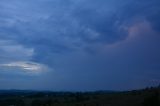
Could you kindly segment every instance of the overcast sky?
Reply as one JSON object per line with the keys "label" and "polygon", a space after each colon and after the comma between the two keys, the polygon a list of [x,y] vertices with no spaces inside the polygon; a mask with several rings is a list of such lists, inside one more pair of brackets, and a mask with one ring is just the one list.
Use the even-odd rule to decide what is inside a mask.
{"label": "overcast sky", "polygon": [[160,5],[160,0],[0,0],[0,89],[24,89],[47,90],[69,91],[90,90],[126,90],[143,88],[149,86],[154,86],[160,84]]}

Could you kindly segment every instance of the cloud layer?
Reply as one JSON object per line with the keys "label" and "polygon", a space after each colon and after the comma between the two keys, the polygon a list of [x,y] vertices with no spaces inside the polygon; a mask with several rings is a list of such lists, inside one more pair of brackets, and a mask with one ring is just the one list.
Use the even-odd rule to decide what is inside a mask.
{"label": "cloud layer", "polygon": [[[19,72],[32,74],[37,73],[43,73],[36,78],[34,82],[37,87],[30,84],[33,79],[21,78],[22,74],[16,74],[20,79],[15,79],[15,85],[3,85],[3,87],[19,88],[23,81],[29,84],[23,86],[24,88],[62,90],[80,90],[119,89],[128,89],[141,88],[149,85],[153,85],[152,80],[160,80],[160,51],[159,47],[160,35],[160,25],[159,16],[160,8],[159,9],[160,2],[157,0],[99,0],[66,0],[68,1],[60,0],[16,0],[12,1],[8,0],[1,0],[0,3],[0,67],[1,70],[14,70],[16,71],[5,74],[1,71],[0,76],[4,76],[2,81],[0,78],[0,82],[9,82],[12,80],[6,76]],[[41,82],[45,81],[44,86]],[[49,73],[46,72],[50,69]]]}
{"label": "cloud layer", "polygon": [[7,68],[12,68],[12,70],[17,70],[21,72],[19,73],[23,73],[24,72],[26,74],[33,75],[37,74],[35,75],[39,74],[43,73],[42,72],[47,70],[47,66],[46,68],[44,65],[36,63],[23,61],[18,61],[20,62],[13,62],[4,64],[0,64],[0,67],[6,68],[7,71],[9,69]]}

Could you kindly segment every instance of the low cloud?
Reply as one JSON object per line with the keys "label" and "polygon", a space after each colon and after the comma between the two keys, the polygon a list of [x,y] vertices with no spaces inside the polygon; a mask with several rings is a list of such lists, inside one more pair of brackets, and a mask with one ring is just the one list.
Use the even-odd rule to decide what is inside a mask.
{"label": "low cloud", "polygon": [[[6,74],[18,73],[29,75],[38,75],[44,72],[48,71],[47,65],[46,67],[45,65],[35,62],[33,62],[32,59],[34,55],[34,49],[32,48],[25,47],[25,46],[12,40],[0,40],[0,59],[1,57],[0,64],[0,69],[4,71],[3,72],[5,71],[10,72]],[[0,72],[1,74],[2,72],[2,71]]]}
{"label": "low cloud", "polygon": [[48,70],[47,66],[46,66],[42,64],[37,63],[29,61],[15,61],[17,62],[13,62],[2,64],[0,64],[0,68],[5,68],[7,71],[7,69],[10,70],[11,69],[12,70],[16,70],[18,72],[23,74],[36,75],[40,74],[46,71],[48,71]]}
{"label": "low cloud", "polygon": [[20,60],[18,61],[23,60],[27,60],[31,59],[31,58],[34,54],[34,49],[32,48],[25,47],[25,46],[16,42],[12,40],[0,40],[0,59],[1,57],[0,63],[3,59],[3,61],[8,61],[12,60],[10,61],[16,60]]}

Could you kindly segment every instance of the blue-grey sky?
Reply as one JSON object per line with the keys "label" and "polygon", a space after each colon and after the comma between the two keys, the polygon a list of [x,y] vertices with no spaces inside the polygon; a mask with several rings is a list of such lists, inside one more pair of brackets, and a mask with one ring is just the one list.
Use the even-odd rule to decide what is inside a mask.
{"label": "blue-grey sky", "polygon": [[160,83],[160,13],[160,0],[0,0],[0,89],[24,89],[47,90],[65,90],[69,91],[76,90],[120,90],[137,89],[156,85]]}

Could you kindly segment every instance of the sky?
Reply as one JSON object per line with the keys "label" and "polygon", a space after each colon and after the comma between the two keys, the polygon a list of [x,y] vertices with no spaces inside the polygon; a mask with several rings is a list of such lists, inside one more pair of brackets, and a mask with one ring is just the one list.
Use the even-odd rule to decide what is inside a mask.
{"label": "sky", "polygon": [[102,90],[124,90],[139,89],[160,84],[160,13],[160,0],[0,0],[0,89],[23,89],[42,90],[65,91],[79,91]]}

